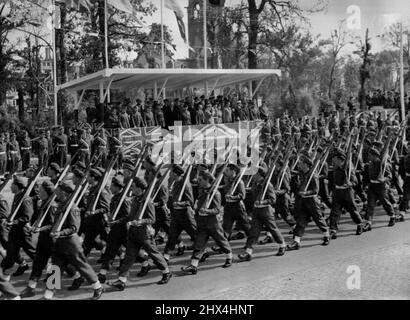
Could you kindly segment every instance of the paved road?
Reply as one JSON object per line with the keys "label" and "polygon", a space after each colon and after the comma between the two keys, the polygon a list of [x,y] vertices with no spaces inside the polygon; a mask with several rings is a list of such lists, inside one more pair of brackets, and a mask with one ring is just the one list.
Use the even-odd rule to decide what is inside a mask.
{"label": "paved road", "polygon": [[[175,274],[167,286],[156,285],[162,274],[154,268],[146,278],[140,279],[135,276],[141,266],[135,265],[131,272],[127,289],[123,292],[110,292],[109,287],[101,299],[158,299],[162,300],[183,299],[228,299],[232,300],[239,299],[410,299],[410,219],[391,228],[387,226],[388,218],[380,207],[375,218],[373,231],[365,233],[360,236],[355,236],[355,227],[347,215],[342,217],[338,240],[332,240],[328,247],[321,247],[321,235],[312,222],[308,229],[299,251],[288,252],[282,257],[275,257],[277,246],[273,244],[256,247],[253,260],[249,262],[235,262],[231,269],[220,268],[224,261],[224,255],[214,255],[201,265],[197,275],[181,275],[180,267],[189,264],[189,251],[183,257],[173,257],[170,267]],[[56,296],[57,299],[87,299],[92,295],[91,286],[86,286],[75,292],[60,290]],[[350,265],[360,267],[360,289],[348,290],[347,283],[349,275],[346,271]],[[27,283],[28,273],[12,281],[21,291]],[[243,251],[244,240],[233,241],[234,258]],[[96,263],[100,253],[94,252],[89,259],[96,271],[100,268]],[[287,233],[286,225],[281,220],[279,224],[286,239],[290,242],[291,238]],[[107,278],[116,279],[117,260]],[[37,290],[39,294],[32,299],[40,298],[45,286],[42,282]],[[71,280],[64,279],[63,288],[70,285]]]}

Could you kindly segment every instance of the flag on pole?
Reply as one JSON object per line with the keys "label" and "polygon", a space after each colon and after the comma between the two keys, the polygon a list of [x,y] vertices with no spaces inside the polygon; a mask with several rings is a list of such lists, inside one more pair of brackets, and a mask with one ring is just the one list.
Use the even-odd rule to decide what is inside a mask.
{"label": "flag on pole", "polygon": [[108,0],[107,2],[112,6],[121,11],[126,12],[124,13],[134,14],[134,8],[129,0]]}
{"label": "flag on pole", "polygon": [[184,12],[177,0],[166,0],[165,3],[165,7],[173,11],[176,17],[177,22],[178,26],[181,36],[185,43],[187,42],[185,25],[183,20],[184,16]]}

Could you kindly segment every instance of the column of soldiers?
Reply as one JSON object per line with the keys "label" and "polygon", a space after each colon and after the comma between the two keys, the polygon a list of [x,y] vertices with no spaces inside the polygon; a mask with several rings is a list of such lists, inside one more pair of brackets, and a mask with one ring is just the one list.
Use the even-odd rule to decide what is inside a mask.
{"label": "column of soldiers", "polygon": [[[26,298],[35,296],[37,284],[45,271],[48,280],[48,264],[56,265],[74,280],[68,290],[77,290],[85,283],[91,284],[94,290],[92,299],[99,299],[103,293],[105,283],[120,292],[126,288],[129,271],[136,261],[142,265],[137,277],[144,277],[151,271],[153,262],[163,275],[157,284],[167,284],[172,277],[169,265],[173,254],[181,256],[188,250],[192,251],[190,263],[180,271],[187,274],[196,274],[200,265],[210,256],[207,246],[210,237],[215,241],[214,254],[225,254],[224,268],[232,267],[234,260],[230,241],[243,238],[232,234],[234,226],[247,237],[244,251],[237,256],[238,261],[251,261],[257,244],[277,243],[277,256],[283,256],[288,251],[299,250],[307,226],[312,220],[323,235],[321,245],[326,246],[338,236],[338,227],[341,216],[347,212],[356,226],[356,235],[371,231],[375,208],[380,203],[388,216],[388,227],[404,219],[410,201],[410,157],[403,139],[408,123],[395,120],[377,124],[370,116],[363,114],[338,121],[335,117],[295,121],[285,115],[275,123],[266,120],[261,131],[263,144],[257,168],[247,168],[248,164],[238,159],[231,161],[232,151],[225,155],[225,163],[209,165],[192,162],[189,158],[164,170],[161,163],[154,163],[148,144],[135,159],[121,159],[120,141],[114,137],[114,150],[109,154],[104,134],[98,133],[93,141],[90,134],[84,131],[72,132],[69,138],[57,129],[52,157],[45,157],[42,166],[52,159],[47,171],[48,179],[40,181],[36,169],[28,177],[14,177],[11,186],[14,197],[11,208],[0,195],[1,242],[3,259],[0,271],[0,289],[7,298]],[[21,256],[21,248],[33,261],[30,280],[23,292],[19,293],[9,284],[10,277],[18,277],[29,268]],[[97,274],[88,262],[87,257],[95,249],[101,252]],[[106,280],[116,258],[119,258],[118,279],[111,281]],[[285,221],[293,240],[287,241],[278,225],[280,218]],[[163,251],[158,247],[155,236],[161,231],[165,232],[167,240]],[[47,281],[44,299],[52,299],[55,289]],[[181,234],[185,231],[193,243],[186,247]],[[17,262],[19,269],[11,276],[9,271]],[[244,174],[250,169],[254,169],[253,175]],[[264,230],[267,237],[258,241]],[[46,144],[47,137],[43,135],[40,140]],[[66,161],[67,151],[71,156],[71,161]],[[325,216],[327,206],[330,210],[329,216]]]}

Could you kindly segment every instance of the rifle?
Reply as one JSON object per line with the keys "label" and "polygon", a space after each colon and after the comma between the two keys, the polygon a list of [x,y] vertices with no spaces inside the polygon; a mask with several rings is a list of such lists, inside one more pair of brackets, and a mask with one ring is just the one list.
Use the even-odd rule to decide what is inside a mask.
{"label": "rifle", "polygon": [[144,161],[148,154],[147,153],[148,150],[147,145],[144,145],[144,148],[142,149],[135,168],[132,174],[130,179],[121,194],[121,196],[118,204],[111,218],[114,222],[116,218],[122,205],[128,194],[134,179],[138,174],[139,171],[141,170],[143,161]]}
{"label": "rifle", "polygon": [[302,188],[303,192],[306,192],[314,175],[315,175],[316,171],[318,168],[320,164],[323,157],[317,157],[313,165],[308,174],[308,178],[309,177],[307,181],[303,186]]}
{"label": "rifle", "polygon": [[153,201],[155,200],[163,183],[167,177],[171,170],[171,168],[169,168],[161,177],[157,184],[156,185],[153,197]]}
{"label": "rifle", "polygon": [[262,184],[263,188],[263,191],[259,199],[260,202],[264,200],[268,187],[273,175],[274,171],[276,167],[276,164],[280,156],[280,154],[278,154],[274,159]]}
{"label": "rifle", "polygon": [[389,157],[390,161],[392,161],[394,156],[394,153],[396,149],[399,140],[404,134],[405,129],[404,122],[405,121],[403,121],[400,127],[400,129],[393,145],[392,152],[390,156]]}
{"label": "rifle", "polygon": [[25,190],[23,195],[21,199],[12,213],[7,219],[10,222],[12,222],[17,214],[26,197],[30,194],[36,183],[36,182],[40,176],[43,169],[42,167],[40,168],[39,168],[36,174],[34,179],[32,180],[26,190]]}
{"label": "rifle", "polygon": [[245,172],[246,172],[247,168],[247,166],[243,166],[245,167],[242,167],[238,176],[237,177],[235,182],[232,186],[227,195],[228,195],[232,196],[236,190],[239,185],[239,184],[243,177]]}
{"label": "rifle", "polygon": [[347,172],[345,184],[349,184],[352,171],[352,155],[353,139],[350,139],[349,143],[346,150],[347,156],[345,161],[344,168],[345,172]]}
{"label": "rifle", "polygon": [[287,151],[285,151],[285,156],[283,164],[283,166],[281,169],[281,170],[278,175],[279,178],[275,187],[275,190],[280,190],[280,188],[282,184],[290,159],[292,153],[291,151],[293,147],[293,138],[287,148]]}
{"label": "rifle", "polygon": [[381,179],[383,178],[385,173],[387,162],[389,158],[389,146],[391,142],[391,131],[388,136],[387,140],[384,145],[381,155],[381,159],[380,168],[381,168],[380,173],[378,178]]}
{"label": "rifle", "polygon": [[145,192],[143,197],[144,199],[143,207],[142,205],[139,209],[138,215],[138,220],[141,220],[149,201],[152,199],[151,197],[153,193],[158,177],[158,176],[163,165],[164,164],[160,164],[154,177],[152,181],[149,186]]}

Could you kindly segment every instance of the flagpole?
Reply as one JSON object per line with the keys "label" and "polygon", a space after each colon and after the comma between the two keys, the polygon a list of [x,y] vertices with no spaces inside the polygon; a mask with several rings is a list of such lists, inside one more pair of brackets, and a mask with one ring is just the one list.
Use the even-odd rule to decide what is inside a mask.
{"label": "flagpole", "polygon": [[57,84],[57,64],[56,43],[56,20],[57,16],[56,11],[56,1],[52,0],[53,13],[52,24],[52,35],[53,57],[53,76],[54,98],[54,125],[57,126],[58,124],[58,105]]}
{"label": "flagpole", "polygon": [[207,1],[209,0],[203,0],[204,19],[203,25],[204,33],[204,69],[207,69],[208,62],[207,47]]}
{"label": "flagpole", "polygon": [[104,17],[105,27],[104,29],[105,33],[104,37],[105,49],[105,63],[106,69],[109,69],[109,65],[108,48],[108,7],[107,0],[105,0],[104,5]]}
{"label": "flagpole", "polygon": [[165,69],[165,51],[164,34],[164,25],[163,18],[164,4],[164,0],[161,0],[161,54],[162,68]]}

